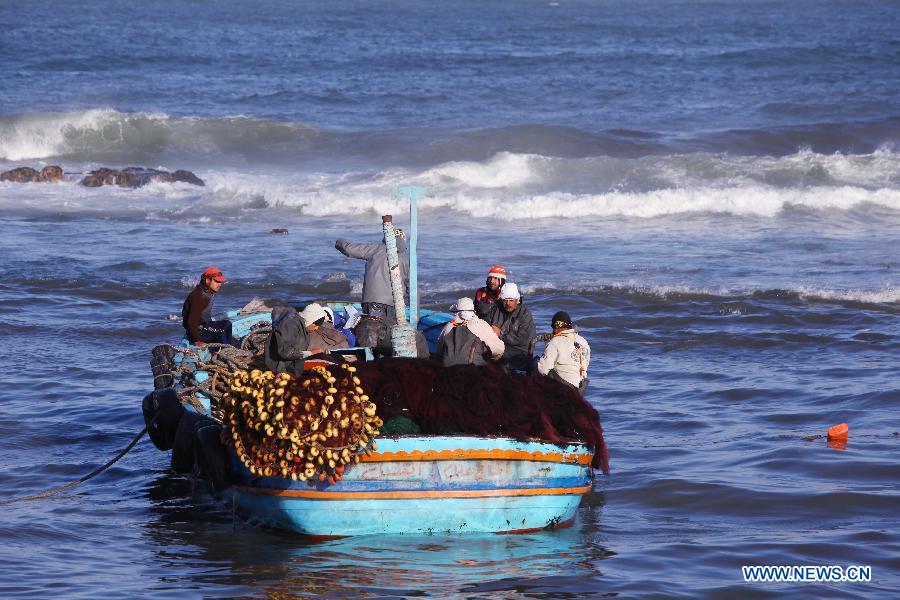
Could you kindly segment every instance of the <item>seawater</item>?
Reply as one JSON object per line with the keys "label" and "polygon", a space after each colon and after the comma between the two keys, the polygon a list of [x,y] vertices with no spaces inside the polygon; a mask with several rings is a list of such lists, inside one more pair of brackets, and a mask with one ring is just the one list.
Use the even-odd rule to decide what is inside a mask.
{"label": "seawater", "polygon": [[[0,496],[8,499],[72,481],[117,453],[143,425],[138,402],[151,387],[149,349],[180,337],[180,303],[207,264],[220,266],[230,280],[216,300],[218,310],[239,308],[254,297],[302,301],[359,298],[362,266],[332,249],[336,237],[376,242],[382,213],[406,223],[406,205],[392,194],[398,185],[421,184],[432,189],[420,211],[420,280],[423,305],[440,310],[481,284],[491,264],[504,263],[544,331],[553,312],[569,310],[593,348],[588,399],[602,413],[613,473],[598,480],[571,529],[521,536],[353,538],[321,542],[233,523],[230,512],[168,470],[167,456],[144,441],[105,474],[60,497],[3,507],[0,529],[0,597],[463,596],[794,596],[885,597],[900,585],[900,468],[897,464],[900,397],[900,147],[900,7],[891,3],[795,2],[560,2],[349,2],[324,4],[52,3],[0,6],[0,169],[60,164],[71,180],[57,185],[0,183]],[[753,564],[872,565],[871,584],[744,584],[740,566]],[[78,174],[97,166],[193,169],[208,185],[152,185],[136,190],[78,187]],[[804,441],[841,421],[851,425],[846,449],[830,449],[824,440]]]}

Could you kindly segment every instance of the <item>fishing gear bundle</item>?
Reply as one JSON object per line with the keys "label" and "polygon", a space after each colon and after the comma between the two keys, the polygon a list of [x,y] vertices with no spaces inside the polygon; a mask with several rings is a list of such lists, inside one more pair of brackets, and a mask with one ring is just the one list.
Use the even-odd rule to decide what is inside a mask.
{"label": "fishing gear bundle", "polygon": [[317,366],[305,371],[302,376],[258,370],[236,370],[224,376],[228,389],[223,395],[221,405],[224,414],[221,438],[223,443],[233,448],[239,459],[252,474],[267,477],[276,476],[302,481],[310,480],[327,481],[331,484],[341,480],[347,465],[358,462],[361,454],[369,454],[378,448],[374,440],[384,422],[376,414],[376,408],[363,388],[354,366],[343,364],[330,367]]}

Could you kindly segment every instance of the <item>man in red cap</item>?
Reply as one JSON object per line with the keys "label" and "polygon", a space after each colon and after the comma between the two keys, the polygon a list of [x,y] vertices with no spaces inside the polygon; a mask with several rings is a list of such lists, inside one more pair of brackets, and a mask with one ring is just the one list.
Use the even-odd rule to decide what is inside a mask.
{"label": "man in red cap", "polygon": [[503,265],[497,264],[492,267],[489,272],[486,279],[486,285],[477,290],[474,297],[476,315],[483,320],[490,321],[490,315],[500,304],[499,300],[501,291],[507,277],[506,269]]}
{"label": "man in red cap", "polygon": [[185,300],[182,312],[182,323],[186,331],[187,337],[190,343],[201,347],[207,343],[230,343],[232,335],[232,323],[228,320],[213,321],[212,316],[213,297],[227,280],[218,267],[210,266],[203,271],[199,282]]}

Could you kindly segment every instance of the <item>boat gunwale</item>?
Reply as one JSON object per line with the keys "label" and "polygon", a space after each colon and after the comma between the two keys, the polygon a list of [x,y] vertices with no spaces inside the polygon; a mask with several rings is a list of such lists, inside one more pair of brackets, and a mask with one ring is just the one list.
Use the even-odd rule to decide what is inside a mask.
{"label": "boat gunwale", "polygon": [[271,488],[251,485],[233,484],[235,491],[281,498],[290,498],[320,500],[373,500],[396,499],[435,499],[458,498],[496,498],[526,496],[550,496],[583,495],[593,490],[593,484],[574,487],[556,488],[537,487],[517,488],[496,488],[449,490],[405,490],[359,491],[300,490],[289,488]]}

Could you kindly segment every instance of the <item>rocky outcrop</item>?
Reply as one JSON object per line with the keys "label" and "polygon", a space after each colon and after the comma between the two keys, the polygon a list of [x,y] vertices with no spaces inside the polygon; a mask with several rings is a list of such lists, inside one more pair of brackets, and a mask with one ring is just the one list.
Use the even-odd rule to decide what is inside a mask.
{"label": "rocky outcrop", "polygon": [[[138,188],[153,181],[166,183],[183,182],[204,187],[204,182],[191,171],[179,170],[172,172],[154,169],[138,167],[128,167],[123,169],[100,168],[90,172],[80,180],[81,184],[88,187],[97,187],[105,185],[116,185],[122,187]],[[5,181],[21,183],[34,182],[56,182],[64,179],[71,180],[78,177],[82,173],[64,173],[62,168],[56,165],[44,167],[40,172],[30,167],[21,167],[0,173],[0,181]]]}
{"label": "rocky outcrop", "polygon": [[120,170],[101,168],[90,172],[81,180],[81,184],[88,187],[98,187],[104,185],[116,185],[120,187],[129,187],[133,188],[140,187],[154,181],[166,183],[183,182],[195,185],[204,186],[204,182],[191,171],[179,170],[172,173],[160,170],[137,167],[128,167]]}
{"label": "rocky outcrop", "polygon": [[60,181],[63,176],[63,171],[61,167],[53,165],[44,167],[41,172],[29,167],[21,167],[0,173],[0,181],[5,181],[21,183],[34,182],[53,182]]}

